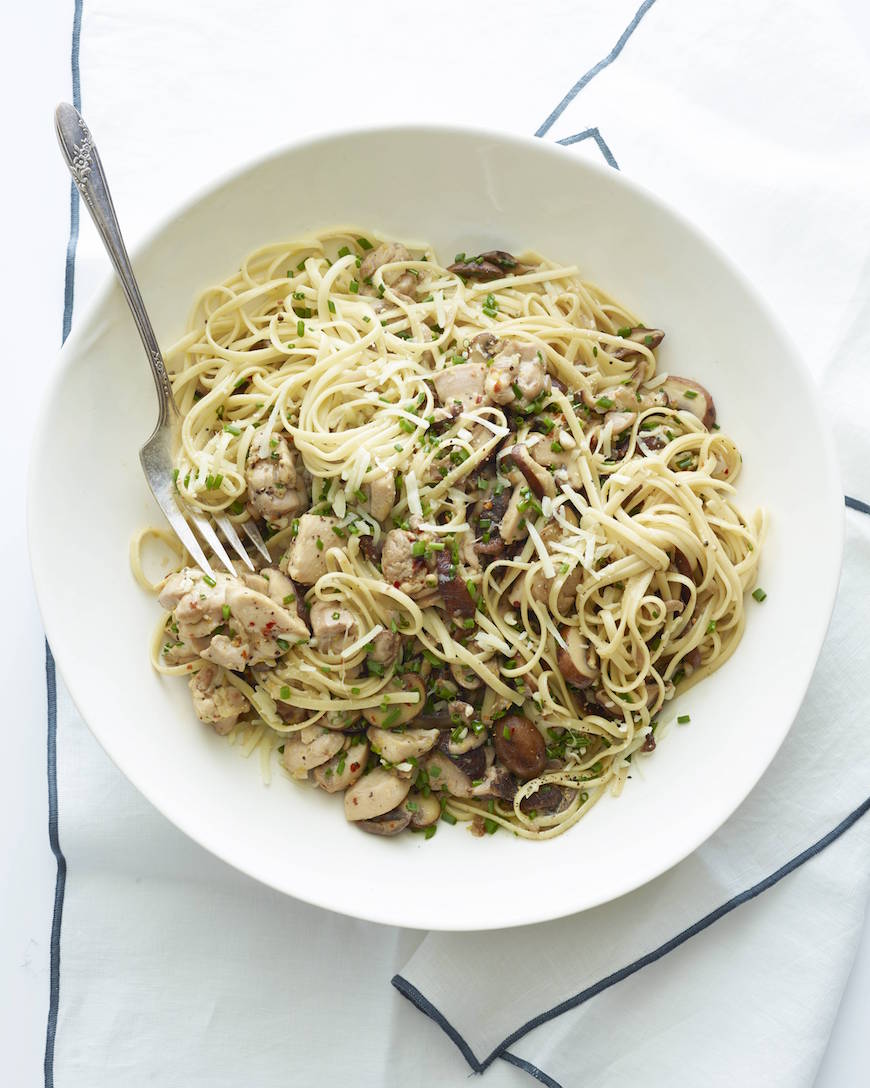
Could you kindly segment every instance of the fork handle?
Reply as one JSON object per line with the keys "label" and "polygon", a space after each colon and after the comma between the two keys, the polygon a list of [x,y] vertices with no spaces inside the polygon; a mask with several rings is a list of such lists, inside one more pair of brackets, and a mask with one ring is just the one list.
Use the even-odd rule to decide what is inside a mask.
{"label": "fork handle", "polygon": [[90,132],[82,116],[71,104],[61,103],[55,111],[55,127],[63,156],[77,189],[88,209],[118,276],[151,365],[159,402],[158,426],[167,422],[178,412],[161,352],[127,253],[101,162]]}

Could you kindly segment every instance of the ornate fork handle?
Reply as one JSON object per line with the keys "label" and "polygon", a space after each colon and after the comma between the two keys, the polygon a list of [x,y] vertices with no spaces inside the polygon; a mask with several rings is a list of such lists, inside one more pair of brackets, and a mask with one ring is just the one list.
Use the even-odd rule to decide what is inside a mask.
{"label": "ornate fork handle", "polygon": [[174,421],[178,414],[162,355],[130,263],[100,159],[89,129],[79,112],[69,103],[61,103],[55,112],[55,126],[62,153],[77,188],[97,228],[119,278],[150,362],[159,401],[158,427]]}

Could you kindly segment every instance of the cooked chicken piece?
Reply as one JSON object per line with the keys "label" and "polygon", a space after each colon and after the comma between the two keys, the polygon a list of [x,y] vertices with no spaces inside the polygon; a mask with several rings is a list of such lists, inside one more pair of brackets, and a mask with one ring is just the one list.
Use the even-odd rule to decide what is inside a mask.
{"label": "cooked chicken piece", "polygon": [[545,363],[535,346],[511,339],[501,342],[500,350],[494,355],[485,380],[485,391],[488,397],[497,404],[507,405],[515,401],[518,394],[525,401],[532,401],[547,388],[548,380]]}
{"label": "cooked chicken piece", "polygon": [[264,661],[273,661],[285,651],[288,643],[308,638],[308,629],[298,615],[236,579],[220,573],[209,579],[196,569],[188,568],[169,577],[160,594],[160,603],[173,611],[179,639],[198,648],[200,656],[218,665],[240,671]]}
{"label": "cooked chicken piece", "polygon": [[436,373],[433,378],[433,384],[439,400],[446,409],[464,411],[477,406],[485,402],[484,389],[486,374],[486,365],[481,362],[468,362],[448,367]]}
{"label": "cooked chicken piece", "polygon": [[312,606],[310,612],[312,631],[317,640],[318,651],[325,654],[337,655],[358,638],[359,628],[357,617],[343,605],[336,601],[326,601],[318,600]]}
{"label": "cooked chicken piece", "polygon": [[195,712],[201,721],[211,725],[218,734],[227,735],[247,708],[248,704],[243,694],[229,683],[224,669],[214,665],[206,665],[191,677],[189,681]]}
{"label": "cooked chicken piece", "polygon": [[313,585],[327,570],[326,556],[329,549],[335,547],[344,547],[346,543],[345,538],[339,537],[333,530],[338,524],[338,518],[319,515],[305,514],[300,518],[297,534],[289,548],[282,563],[291,579],[304,585]]}
{"label": "cooked chicken piece", "polygon": [[[411,255],[405,246],[399,243],[387,242],[370,251],[362,261],[358,274],[361,285],[360,293],[366,295],[378,295],[377,288],[370,282],[375,272],[384,265],[411,260]],[[383,283],[398,295],[415,300],[418,277],[410,270],[392,269],[383,273]]]}
{"label": "cooked chicken piece", "polygon": [[392,510],[396,495],[394,474],[391,470],[364,486],[364,490],[368,495],[367,507],[370,514],[377,521],[382,522],[388,517]]}
{"label": "cooked chicken piece", "polygon": [[395,529],[387,533],[384,542],[382,554],[382,571],[385,580],[412,597],[418,597],[432,589],[431,580],[438,577],[431,575],[424,559],[413,555],[413,545],[417,539],[411,532]]}
{"label": "cooked chicken piece", "polygon": [[401,645],[401,636],[397,633],[390,630],[384,630],[377,635],[373,641],[372,648],[369,655],[373,661],[386,665],[392,664],[398,655]]}
{"label": "cooked chicken piece", "polygon": [[291,448],[286,438],[280,435],[274,435],[265,443],[256,435],[248,451],[245,472],[248,487],[250,504],[256,514],[263,517],[271,524],[286,527],[291,517],[308,506],[308,497],[297,454]]}

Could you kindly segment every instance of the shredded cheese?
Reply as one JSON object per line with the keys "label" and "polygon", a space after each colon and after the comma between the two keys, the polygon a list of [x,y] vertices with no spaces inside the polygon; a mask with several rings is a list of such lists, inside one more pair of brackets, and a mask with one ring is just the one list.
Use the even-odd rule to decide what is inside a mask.
{"label": "shredded cheese", "polygon": [[547,578],[555,578],[555,569],[548,551],[535,525],[529,520],[526,527],[541,560],[542,570]]}

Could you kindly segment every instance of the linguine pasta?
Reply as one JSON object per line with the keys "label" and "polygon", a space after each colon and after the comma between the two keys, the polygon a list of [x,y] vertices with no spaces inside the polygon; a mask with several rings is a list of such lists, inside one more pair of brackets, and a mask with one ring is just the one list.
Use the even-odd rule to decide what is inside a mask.
{"label": "linguine pasta", "polygon": [[[183,422],[175,485],[187,506],[257,525],[272,558],[255,574],[207,576],[186,566],[159,587],[166,612],[151,649],[155,669],[188,677],[199,718],[267,757],[277,749],[288,774],[344,796],[346,816],[366,829],[387,835],[408,827],[432,834],[435,820],[469,820],[477,833],[506,828],[525,838],[548,838],[569,829],[607,790],[621,790],[635,752],[652,750],[665,704],[722,666],[744,632],[744,596],[755,582],[764,528],[763,512],[745,517],[733,499],[742,459],[733,441],[716,424],[712,396],[697,382],[658,372],[656,351],[664,333],[648,328],[570,266],[558,266],[536,254],[496,251],[444,265],[425,245],[403,245],[355,230],[337,230],[256,250],[233,276],[198,297],[186,333],[166,356]],[[145,586],[138,543],[133,548],[133,570]]]}

